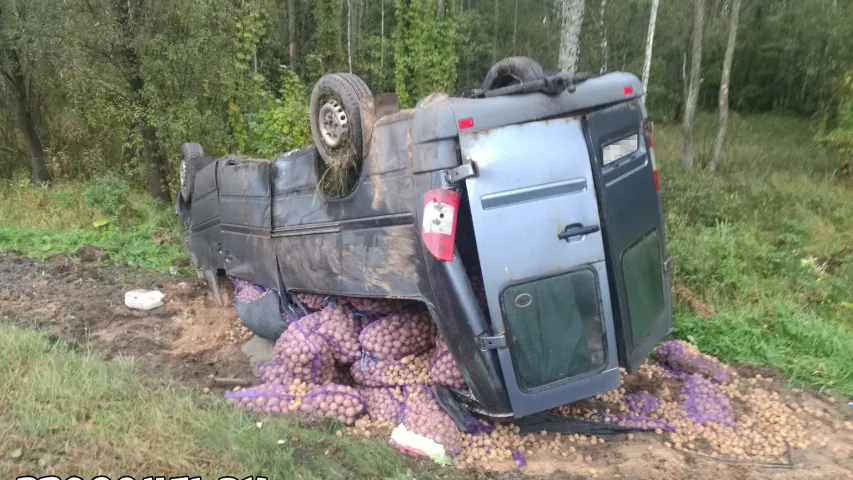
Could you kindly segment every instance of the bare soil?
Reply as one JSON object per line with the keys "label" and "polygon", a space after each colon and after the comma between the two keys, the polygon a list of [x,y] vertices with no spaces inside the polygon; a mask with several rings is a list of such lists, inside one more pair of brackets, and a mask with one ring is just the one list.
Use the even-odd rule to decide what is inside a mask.
{"label": "bare soil", "polygon": [[[244,378],[252,376],[251,367],[239,348],[243,340],[239,320],[226,297],[224,306],[218,305],[202,281],[152,273],[120,266],[94,266],[78,259],[60,256],[42,262],[27,259],[13,253],[0,253],[0,314],[2,321],[26,328],[38,328],[57,339],[92,347],[107,360],[121,356],[134,356],[143,371],[192,387],[203,388],[209,385],[211,375]],[[583,446],[582,455],[555,455],[550,452],[536,452],[527,458],[528,464],[520,473],[512,460],[497,460],[489,465],[491,470],[501,472],[496,478],[522,478],[532,476],[553,478],[696,479],[853,479],[853,431],[844,428],[843,422],[853,419],[842,399],[834,399],[814,392],[787,389],[773,369],[757,366],[739,367],[740,377],[776,378],[767,386],[779,392],[783,399],[818,409],[822,414],[809,420],[810,429],[826,441],[826,446],[813,446],[804,451],[792,451],[793,467],[718,460],[665,447],[663,437],[651,433],[617,437],[605,444]],[[162,290],[166,295],[166,306],[145,312],[125,308],[124,292],[138,288]],[[641,379],[634,379],[636,385],[624,385],[629,390],[645,389],[663,394],[675,388],[664,385],[643,385]],[[495,478],[493,473],[470,471],[472,478]],[[230,291],[222,295],[230,298]]]}

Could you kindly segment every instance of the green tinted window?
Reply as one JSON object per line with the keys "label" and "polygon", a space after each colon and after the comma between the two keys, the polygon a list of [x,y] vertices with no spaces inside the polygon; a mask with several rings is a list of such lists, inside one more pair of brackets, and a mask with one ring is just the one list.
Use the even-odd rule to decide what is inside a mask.
{"label": "green tinted window", "polygon": [[513,285],[504,290],[502,300],[511,354],[517,380],[521,389],[528,391],[595,370],[603,366],[605,355],[597,275],[589,269]]}
{"label": "green tinted window", "polygon": [[623,253],[622,266],[628,304],[628,309],[633,342],[635,346],[644,339],[664,312],[665,306],[662,271],[660,245],[657,231],[653,231]]}

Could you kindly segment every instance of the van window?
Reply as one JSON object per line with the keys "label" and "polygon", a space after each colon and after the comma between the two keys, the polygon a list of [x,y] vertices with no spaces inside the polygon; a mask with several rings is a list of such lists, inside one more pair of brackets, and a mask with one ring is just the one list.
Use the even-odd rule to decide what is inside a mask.
{"label": "van window", "polygon": [[600,311],[600,299],[597,276],[593,270],[584,269],[578,271],[516,284],[506,288],[501,297],[510,350],[519,386],[523,391],[531,391],[570,378],[591,372],[603,367],[605,359],[605,344]]}

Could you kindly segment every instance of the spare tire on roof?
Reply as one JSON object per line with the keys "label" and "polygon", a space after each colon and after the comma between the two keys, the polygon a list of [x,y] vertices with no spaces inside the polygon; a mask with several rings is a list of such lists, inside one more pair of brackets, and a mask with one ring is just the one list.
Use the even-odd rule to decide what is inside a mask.
{"label": "spare tire on roof", "polygon": [[543,69],[536,61],[528,57],[518,56],[505,58],[494,64],[486,75],[483,85],[483,91],[488,91],[513,85],[525,83],[541,79],[545,76]]}
{"label": "spare tire on roof", "polygon": [[340,198],[348,195],[356,186],[365,154],[362,127],[362,103],[372,98],[372,93],[365,83],[357,76],[347,73],[326,74],[318,80],[312,92],[310,104],[310,120],[313,139],[322,160],[317,166],[320,190],[325,194],[332,197]]}

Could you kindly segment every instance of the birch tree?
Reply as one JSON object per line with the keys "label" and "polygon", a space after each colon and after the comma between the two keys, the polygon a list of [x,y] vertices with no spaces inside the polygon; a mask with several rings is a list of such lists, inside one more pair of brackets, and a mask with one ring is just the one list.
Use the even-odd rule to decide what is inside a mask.
{"label": "birch tree", "polygon": [[651,10],[647,35],[644,62],[642,76],[643,90],[647,92],[652,57],[653,45],[654,41],[659,0],[652,0]]}
{"label": "birch tree", "polygon": [[560,49],[559,54],[559,66],[562,71],[572,74],[576,71],[578,61],[580,46],[580,38],[584,9],[584,0],[561,0],[562,23]]}
{"label": "birch tree", "polygon": [[693,0],[693,21],[691,67],[687,98],[685,104],[685,110],[683,122],[683,137],[682,164],[685,169],[692,169],[695,155],[694,134],[695,118],[699,96],[701,75],[702,49],[705,0]]}
{"label": "birch tree", "polygon": [[723,158],[723,151],[724,147],[729,115],[729,87],[730,79],[739,21],[739,15],[741,7],[741,0],[733,0],[730,16],[729,32],[722,73],[719,97],[719,117],[718,128],[714,145],[712,158],[708,168],[712,171],[716,171],[721,165]]}
{"label": "birch tree", "polygon": [[606,6],[607,0],[601,0],[600,5],[599,21],[600,37],[600,54],[601,58],[600,67],[600,74],[604,74],[608,69],[608,57],[609,55],[607,33],[605,20]]}

